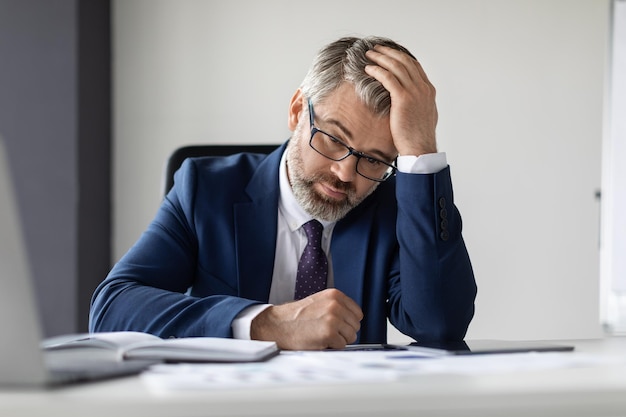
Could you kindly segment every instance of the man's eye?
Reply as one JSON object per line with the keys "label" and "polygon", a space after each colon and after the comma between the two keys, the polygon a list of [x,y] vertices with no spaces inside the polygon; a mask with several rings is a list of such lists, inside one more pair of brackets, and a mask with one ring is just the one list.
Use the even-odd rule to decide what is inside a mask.
{"label": "man's eye", "polygon": [[334,144],[341,145],[341,142],[336,138],[332,136],[328,135],[328,137]]}
{"label": "man's eye", "polygon": [[377,166],[381,164],[382,163],[378,160],[374,158],[365,156],[364,159],[367,161],[368,165],[375,166]]}

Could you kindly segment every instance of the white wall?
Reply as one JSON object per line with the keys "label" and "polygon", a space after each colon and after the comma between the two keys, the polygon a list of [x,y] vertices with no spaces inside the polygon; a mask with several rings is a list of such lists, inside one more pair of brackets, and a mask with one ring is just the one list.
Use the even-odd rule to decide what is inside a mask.
{"label": "white wall", "polygon": [[213,1],[120,0],[114,2],[115,145],[114,182],[114,255],[116,259],[125,252],[151,220],[159,204],[162,167],[167,155],[179,145],[194,143],[259,142],[280,143],[288,137],[286,118],[288,100],[304,75],[314,54],[322,45],[344,35],[386,35],[404,44],[419,58],[437,89],[440,118],[438,133],[440,149],[447,152],[452,169],[456,200],[464,218],[464,232],[479,286],[476,316],[469,330],[469,338],[541,339],[591,337],[600,335],[598,296],[598,241],[599,209],[593,195],[600,185],[603,92],[609,17],[609,0],[431,0],[343,1],[247,0]]}

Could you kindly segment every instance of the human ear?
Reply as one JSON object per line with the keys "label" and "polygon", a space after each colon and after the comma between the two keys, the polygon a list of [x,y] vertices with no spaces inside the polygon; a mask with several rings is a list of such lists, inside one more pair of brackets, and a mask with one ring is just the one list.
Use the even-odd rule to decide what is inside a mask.
{"label": "human ear", "polygon": [[301,89],[298,88],[292,97],[290,102],[288,114],[288,127],[291,132],[295,131],[297,125],[303,110],[304,104],[304,96]]}

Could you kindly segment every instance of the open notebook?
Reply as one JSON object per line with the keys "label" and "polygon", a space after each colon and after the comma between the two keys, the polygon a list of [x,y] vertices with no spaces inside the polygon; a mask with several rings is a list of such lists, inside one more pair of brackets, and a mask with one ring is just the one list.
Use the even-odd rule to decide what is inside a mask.
{"label": "open notebook", "polygon": [[0,386],[19,386],[23,385],[44,386],[106,378],[136,373],[156,362],[151,360],[135,360],[113,361],[93,355],[74,355],[70,353],[44,352],[40,347],[42,333],[26,250],[5,148],[2,138],[0,136],[0,334]]}

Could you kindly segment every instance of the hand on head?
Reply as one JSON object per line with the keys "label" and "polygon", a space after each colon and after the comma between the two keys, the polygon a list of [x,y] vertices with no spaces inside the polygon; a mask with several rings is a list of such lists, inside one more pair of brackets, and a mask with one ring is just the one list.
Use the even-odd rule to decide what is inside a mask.
{"label": "hand on head", "polygon": [[391,95],[390,127],[394,143],[400,155],[418,155],[437,152],[435,132],[438,116],[435,100],[436,92],[418,61],[398,50],[385,46],[377,45],[373,50],[369,50],[365,56],[376,64],[365,66],[365,72],[380,82]]}

